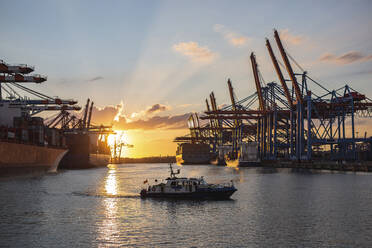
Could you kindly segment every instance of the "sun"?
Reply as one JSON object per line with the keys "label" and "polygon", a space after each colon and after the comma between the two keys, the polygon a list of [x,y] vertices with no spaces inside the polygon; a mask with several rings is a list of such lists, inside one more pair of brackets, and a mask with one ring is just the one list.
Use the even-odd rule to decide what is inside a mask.
{"label": "sun", "polygon": [[[128,145],[131,145],[129,137],[126,131],[122,130],[114,130],[115,134],[109,134],[107,138],[107,142],[111,149],[112,156],[114,157],[115,153],[115,148],[116,150],[116,155],[121,157],[125,155],[127,148],[128,150]],[[121,152],[120,154],[118,154],[118,151],[122,151]],[[122,146],[122,149],[120,149],[120,146]]]}
{"label": "sun", "polygon": [[114,130],[115,134],[109,134],[107,139],[108,143],[110,146],[119,145],[121,143],[128,144],[130,143],[128,133],[127,135],[126,131],[120,130]]}

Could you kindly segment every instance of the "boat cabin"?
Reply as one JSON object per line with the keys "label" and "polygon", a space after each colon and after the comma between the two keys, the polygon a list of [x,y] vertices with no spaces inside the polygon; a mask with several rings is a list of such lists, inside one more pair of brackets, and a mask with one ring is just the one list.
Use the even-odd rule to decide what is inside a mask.
{"label": "boat cabin", "polygon": [[[230,197],[236,190],[232,183],[228,185],[224,184],[209,184],[205,181],[203,177],[197,178],[176,177],[180,172],[179,168],[175,173],[170,163],[170,176],[160,183],[153,185],[149,185],[147,190],[142,188],[141,193],[141,197],[177,197],[175,198],[184,197],[190,197],[199,199],[202,198],[209,198],[226,199]],[[146,179],[144,183],[148,182]]]}
{"label": "boat cabin", "polygon": [[148,188],[148,192],[159,193],[178,193],[193,192],[197,190],[199,187],[199,189],[208,187],[208,185],[204,179],[203,177],[199,178],[184,178],[170,177],[166,179],[166,181],[156,185],[150,186]]}

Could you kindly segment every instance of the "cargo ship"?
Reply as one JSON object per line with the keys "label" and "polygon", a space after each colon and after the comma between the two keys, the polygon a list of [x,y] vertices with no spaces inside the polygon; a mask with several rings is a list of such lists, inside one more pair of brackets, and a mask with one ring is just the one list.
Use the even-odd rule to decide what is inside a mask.
{"label": "cargo ship", "polygon": [[177,149],[176,154],[176,158],[177,164],[181,165],[200,164],[210,164],[211,159],[213,158],[213,154],[210,150],[210,146],[208,144],[198,143],[200,144],[188,143],[179,143]]}
{"label": "cargo ship", "polygon": [[[74,110],[80,110],[80,107],[74,105],[78,102],[71,100],[65,100],[50,97],[25,87],[21,84],[30,83],[41,83],[46,81],[46,77],[39,75],[26,75],[34,71],[34,67],[23,64],[15,65],[11,65],[0,60],[0,176],[45,172],[55,172],[63,156],[67,153],[67,149],[61,129],[47,127],[44,123],[44,119],[35,115],[47,111]],[[31,99],[30,96],[22,97],[16,90],[25,92],[38,99]]]}
{"label": "cargo ship", "polygon": [[258,151],[257,142],[243,142],[239,144],[239,150],[236,152],[231,151],[225,155],[225,161],[227,166],[232,167],[256,167],[260,165],[260,160],[258,156]]}
{"label": "cargo ship", "polygon": [[68,153],[64,157],[61,162],[60,167],[62,169],[86,169],[100,167],[104,167],[108,165],[110,161],[111,155],[111,148],[107,143],[107,139],[104,135],[100,135],[88,133],[75,132],[73,133],[66,133],[66,144],[69,149]]}
{"label": "cargo ship", "polygon": [[[75,127],[69,128],[65,130],[66,144],[69,150],[62,160],[60,166],[63,169],[86,169],[100,167],[104,167],[109,164],[111,157],[111,148],[108,143],[108,135],[115,134],[113,131],[111,126],[105,126],[101,125],[97,126],[91,124],[93,104],[95,104],[88,99],[83,114],[83,118],[79,120],[78,125]],[[73,120],[73,117],[69,118]]]}
{"label": "cargo ship", "polygon": [[5,141],[1,140],[0,143],[0,176],[5,176],[19,174],[26,174],[43,172],[56,172],[60,161],[67,151],[67,149],[62,147],[52,147],[42,146],[31,144],[27,144],[15,143],[12,139],[12,141],[9,140]]}

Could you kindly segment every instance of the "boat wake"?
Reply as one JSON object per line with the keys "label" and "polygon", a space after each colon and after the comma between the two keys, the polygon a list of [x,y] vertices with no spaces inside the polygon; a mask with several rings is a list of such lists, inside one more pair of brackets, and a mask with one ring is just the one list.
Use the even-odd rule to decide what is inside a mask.
{"label": "boat wake", "polygon": [[73,192],[72,194],[76,196],[92,197],[103,198],[140,198],[140,195],[138,194],[114,194],[116,195],[111,194],[96,192]]}

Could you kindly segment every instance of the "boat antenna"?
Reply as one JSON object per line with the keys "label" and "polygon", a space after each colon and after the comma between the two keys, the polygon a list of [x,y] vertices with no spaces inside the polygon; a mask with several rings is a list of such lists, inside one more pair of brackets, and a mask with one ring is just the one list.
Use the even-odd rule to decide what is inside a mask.
{"label": "boat antenna", "polygon": [[170,174],[171,178],[175,178],[175,175],[180,174],[180,169],[177,170],[177,172],[174,172],[172,167],[172,163],[169,163],[170,169]]}

